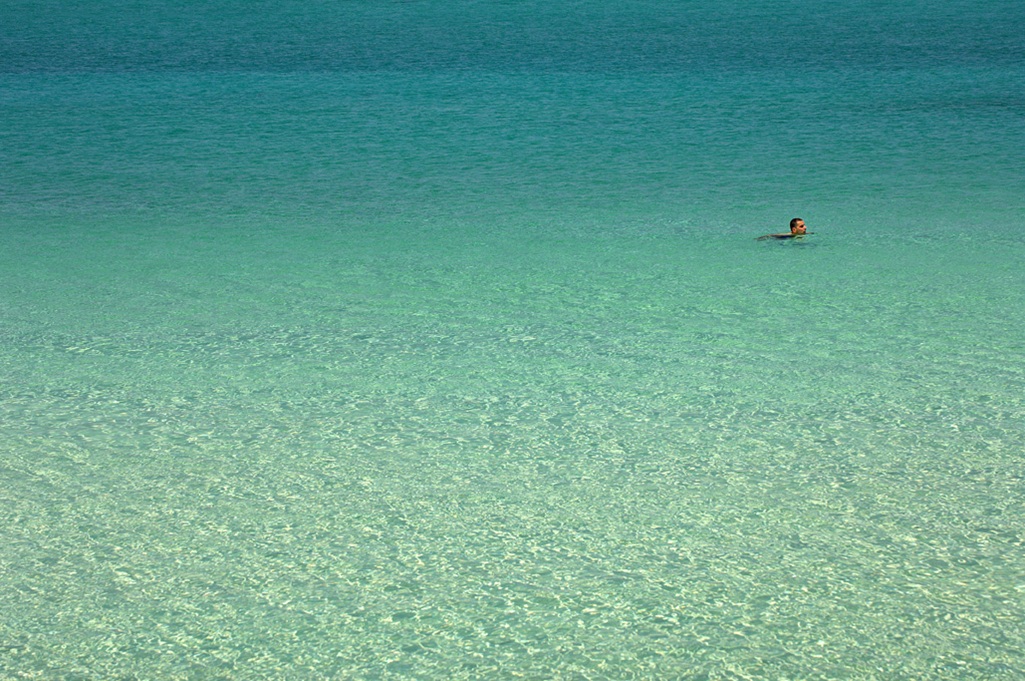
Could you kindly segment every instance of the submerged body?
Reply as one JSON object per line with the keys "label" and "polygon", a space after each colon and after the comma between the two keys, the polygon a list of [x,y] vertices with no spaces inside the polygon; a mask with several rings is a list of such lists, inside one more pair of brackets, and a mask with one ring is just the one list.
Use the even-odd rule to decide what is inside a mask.
{"label": "submerged body", "polygon": [[793,218],[790,222],[790,233],[784,233],[768,234],[757,238],[756,240],[777,239],[789,239],[803,236],[808,233],[803,219],[799,218]]}

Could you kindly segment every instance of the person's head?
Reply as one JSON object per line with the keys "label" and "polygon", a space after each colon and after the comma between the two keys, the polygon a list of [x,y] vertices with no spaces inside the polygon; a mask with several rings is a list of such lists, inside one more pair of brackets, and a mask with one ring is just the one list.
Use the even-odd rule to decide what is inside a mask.
{"label": "person's head", "polygon": [[793,218],[790,222],[790,230],[792,234],[804,234],[806,231],[806,227],[804,221],[800,218]]}

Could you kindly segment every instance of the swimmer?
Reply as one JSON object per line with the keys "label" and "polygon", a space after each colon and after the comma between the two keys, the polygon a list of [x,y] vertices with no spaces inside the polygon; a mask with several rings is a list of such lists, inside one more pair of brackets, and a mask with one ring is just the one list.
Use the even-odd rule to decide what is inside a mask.
{"label": "swimmer", "polygon": [[810,234],[806,229],[805,222],[800,218],[793,218],[790,222],[790,233],[767,234],[757,238],[756,240],[777,239],[788,239]]}

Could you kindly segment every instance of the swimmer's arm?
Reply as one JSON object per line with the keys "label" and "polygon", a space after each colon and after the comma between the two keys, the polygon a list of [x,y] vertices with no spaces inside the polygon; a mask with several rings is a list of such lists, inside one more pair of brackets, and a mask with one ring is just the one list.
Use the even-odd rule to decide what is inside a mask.
{"label": "swimmer's arm", "polygon": [[756,238],[756,240],[760,241],[772,238],[779,239],[785,239],[814,234],[814,232],[810,232],[798,233],[800,234],[788,233],[768,234]]}

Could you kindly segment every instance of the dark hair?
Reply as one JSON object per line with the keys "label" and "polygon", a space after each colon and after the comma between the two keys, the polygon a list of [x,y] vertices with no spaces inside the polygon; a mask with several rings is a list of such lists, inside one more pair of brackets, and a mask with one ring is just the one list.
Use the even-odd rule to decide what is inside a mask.
{"label": "dark hair", "polygon": [[790,224],[790,228],[793,229],[796,225],[797,222],[803,222],[803,219],[795,217],[795,218],[791,219]]}

